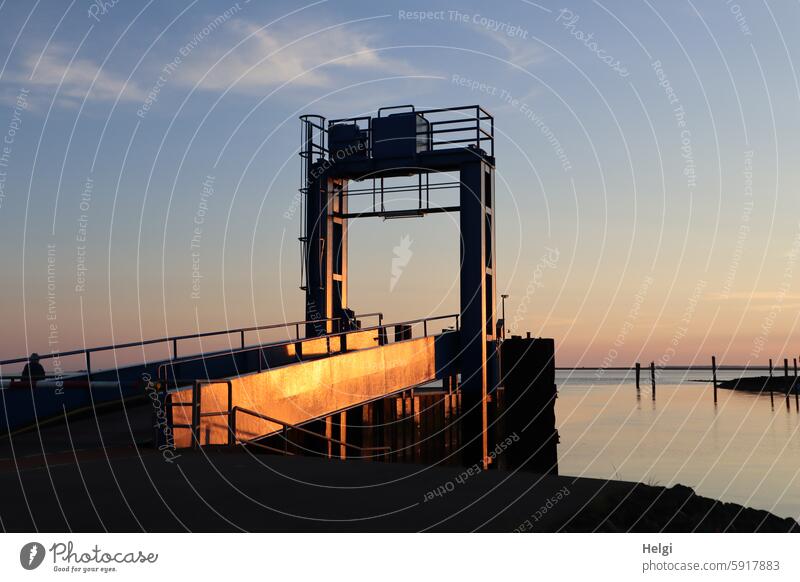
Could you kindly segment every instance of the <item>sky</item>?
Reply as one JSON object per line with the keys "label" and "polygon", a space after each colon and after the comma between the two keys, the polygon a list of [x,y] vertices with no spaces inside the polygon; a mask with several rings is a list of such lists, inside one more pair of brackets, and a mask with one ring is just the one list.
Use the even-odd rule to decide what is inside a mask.
{"label": "sky", "polygon": [[[707,365],[713,353],[722,364],[760,363],[798,357],[797,322],[800,305],[800,233],[799,195],[800,84],[794,63],[800,58],[800,4],[786,2],[678,1],[448,2],[249,2],[17,1],[0,2],[0,265],[3,275],[1,356],[7,358],[132,340],[303,319],[296,193],[300,183],[299,116],[310,112],[331,118],[373,114],[379,107],[412,103],[418,108],[480,104],[495,116],[497,293],[507,293],[506,320],[511,333],[554,337],[558,366],[627,366],[635,362]],[[350,303],[357,313],[381,311],[389,322],[458,311],[458,215],[440,214],[419,219],[354,221],[350,228]],[[405,258],[399,276],[391,270],[399,254]],[[141,360],[142,352],[117,357]]]}

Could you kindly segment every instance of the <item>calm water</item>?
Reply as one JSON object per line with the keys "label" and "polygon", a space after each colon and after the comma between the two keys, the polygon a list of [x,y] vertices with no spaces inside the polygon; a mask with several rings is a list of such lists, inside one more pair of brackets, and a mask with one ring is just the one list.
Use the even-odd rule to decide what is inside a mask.
{"label": "calm water", "polygon": [[[709,381],[700,383],[691,380],[710,380],[710,371],[662,371],[658,373],[656,402],[651,399],[649,371],[642,370],[642,392],[637,399],[633,372],[607,371],[600,377],[595,370],[557,371],[558,397],[556,414],[561,440],[558,451],[560,473],[568,475],[619,479],[668,486],[679,483],[693,487],[698,494],[767,510],[784,517],[800,518],[800,418],[792,395],[788,412],[782,395],[776,394],[774,409],[768,396],[720,390],[717,407],[713,403],[713,389]],[[719,372],[719,380],[737,377],[741,372]]]}

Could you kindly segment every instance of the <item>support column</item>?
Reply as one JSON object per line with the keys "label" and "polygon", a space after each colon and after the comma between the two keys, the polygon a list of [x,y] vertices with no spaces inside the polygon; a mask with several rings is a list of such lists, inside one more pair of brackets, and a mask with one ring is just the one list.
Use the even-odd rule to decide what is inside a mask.
{"label": "support column", "polygon": [[[340,216],[347,211],[347,180],[329,178],[323,164],[315,164],[311,168],[307,178],[309,186],[306,206],[305,229],[307,239],[305,243],[306,289],[306,320],[322,320],[326,318],[341,318],[343,309],[347,307],[347,219]],[[323,335],[338,330],[330,320],[306,324],[306,335],[311,337]]]}
{"label": "support column", "polygon": [[487,394],[496,388],[496,376],[489,373],[489,341],[494,345],[496,329],[494,253],[494,168],[483,160],[476,158],[474,162],[462,165],[460,175],[460,222],[461,244],[460,297],[461,310],[460,329],[461,348],[460,363],[461,374],[462,410],[461,424],[464,461],[467,465],[477,463],[485,468],[489,465],[487,425]]}

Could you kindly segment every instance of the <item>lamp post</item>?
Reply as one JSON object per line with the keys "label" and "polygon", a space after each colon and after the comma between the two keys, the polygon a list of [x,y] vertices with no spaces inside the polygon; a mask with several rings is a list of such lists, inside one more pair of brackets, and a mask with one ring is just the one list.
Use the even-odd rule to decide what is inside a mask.
{"label": "lamp post", "polygon": [[503,339],[505,339],[505,337],[507,329],[506,321],[505,306],[505,301],[509,296],[509,294],[501,294],[502,309],[503,327]]}

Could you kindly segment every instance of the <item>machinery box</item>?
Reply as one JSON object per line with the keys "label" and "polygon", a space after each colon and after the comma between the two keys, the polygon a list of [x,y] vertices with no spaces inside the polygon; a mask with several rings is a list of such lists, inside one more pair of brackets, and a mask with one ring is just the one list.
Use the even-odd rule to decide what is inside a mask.
{"label": "machinery box", "polygon": [[357,159],[366,158],[368,154],[368,135],[367,131],[361,129],[354,123],[337,123],[329,128],[328,140],[331,160],[338,161],[349,159]]}
{"label": "machinery box", "polygon": [[373,158],[381,159],[412,157],[418,153],[430,150],[431,144],[430,123],[422,116],[413,112],[405,112],[372,119]]}

